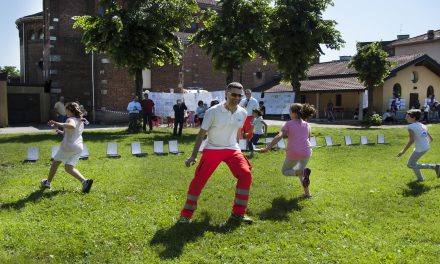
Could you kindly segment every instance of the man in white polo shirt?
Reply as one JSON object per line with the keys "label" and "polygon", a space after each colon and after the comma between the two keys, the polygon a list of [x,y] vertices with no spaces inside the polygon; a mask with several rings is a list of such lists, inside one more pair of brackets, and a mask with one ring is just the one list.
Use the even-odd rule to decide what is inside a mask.
{"label": "man in white polo shirt", "polygon": [[228,219],[233,223],[252,223],[252,219],[245,215],[252,178],[251,171],[251,166],[240,150],[238,142],[240,128],[242,127],[246,119],[246,110],[238,105],[242,96],[243,88],[240,83],[234,82],[228,85],[226,89],[226,101],[212,107],[206,111],[201,128],[196,138],[195,145],[191,156],[184,162],[187,167],[196,164],[198,151],[203,140],[206,134],[208,134],[208,140],[199,163],[196,169],[194,177],[190,184],[185,204],[181,212],[179,223],[188,223],[197,207],[197,202],[202,191],[209,178],[222,161],[226,163],[237,180],[235,198],[232,211],[232,216]]}
{"label": "man in white polo shirt", "polygon": [[258,109],[259,109],[259,104],[257,100],[251,96],[251,90],[246,88],[245,93],[245,98],[240,102],[240,106],[244,108],[245,109],[247,113],[247,117],[242,129],[243,137],[244,138],[248,140],[249,142],[253,135],[251,122],[253,118],[253,110]]}

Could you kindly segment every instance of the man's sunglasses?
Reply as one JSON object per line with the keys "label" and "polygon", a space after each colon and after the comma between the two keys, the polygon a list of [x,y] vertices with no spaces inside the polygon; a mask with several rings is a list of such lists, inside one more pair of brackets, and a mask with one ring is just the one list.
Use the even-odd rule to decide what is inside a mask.
{"label": "man's sunglasses", "polygon": [[232,97],[236,97],[240,98],[244,95],[238,93],[234,93],[230,92],[230,94]]}

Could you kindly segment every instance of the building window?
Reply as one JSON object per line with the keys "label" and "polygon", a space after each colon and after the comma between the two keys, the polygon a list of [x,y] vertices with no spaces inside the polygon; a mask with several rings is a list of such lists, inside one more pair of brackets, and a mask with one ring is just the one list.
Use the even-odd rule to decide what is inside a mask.
{"label": "building window", "polygon": [[39,36],[39,40],[43,40],[44,39],[44,35],[43,30],[39,30],[39,34],[38,34]]}
{"label": "building window", "polygon": [[35,40],[36,39],[36,35],[34,31],[30,30],[32,31],[29,32],[30,40]]}
{"label": "building window", "polygon": [[396,83],[393,87],[393,97],[396,98],[400,98],[401,94],[401,89],[402,91],[401,85],[398,83]]}
{"label": "building window", "polygon": [[430,85],[429,87],[428,85],[427,92],[427,98],[429,98],[429,97],[434,95],[434,89],[432,85]]}
{"label": "building window", "polygon": [[336,94],[336,106],[340,107],[341,105],[342,107],[342,94]]}

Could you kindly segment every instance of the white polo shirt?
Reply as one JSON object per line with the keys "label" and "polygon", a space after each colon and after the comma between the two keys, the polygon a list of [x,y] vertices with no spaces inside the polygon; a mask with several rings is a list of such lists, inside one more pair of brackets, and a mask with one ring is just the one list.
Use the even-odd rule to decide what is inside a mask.
{"label": "white polo shirt", "polygon": [[244,108],[247,112],[247,116],[252,116],[253,110],[255,109],[259,109],[259,104],[257,100],[255,98],[251,97],[249,100],[250,101],[246,101],[249,99],[246,98],[242,99],[239,105]]}
{"label": "white polo shirt", "polygon": [[219,104],[212,107],[206,111],[203,122],[201,128],[208,131],[208,141],[205,147],[207,149],[225,149],[240,150],[239,144],[237,142],[237,135],[238,131],[243,125],[247,117],[246,110],[239,106],[237,106],[237,110],[233,113],[227,110],[224,105],[225,103],[223,102]]}

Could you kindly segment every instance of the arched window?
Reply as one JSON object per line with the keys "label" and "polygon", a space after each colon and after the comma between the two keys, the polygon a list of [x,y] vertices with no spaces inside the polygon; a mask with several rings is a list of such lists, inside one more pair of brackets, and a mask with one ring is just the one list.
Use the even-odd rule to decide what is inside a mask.
{"label": "arched window", "polygon": [[39,36],[39,40],[43,40],[44,39],[44,35],[43,30],[40,29],[38,35]]}
{"label": "arched window", "polygon": [[398,98],[400,98],[401,94],[401,85],[398,83],[396,83],[393,87],[393,97]]}
{"label": "arched window", "polygon": [[429,87],[428,85],[427,92],[427,98],[428,98],[432,95],[434,95],[434,89],[432,85],[430,85]]}
{"label": "arched window", "polygon": [[32,30],[30,31],[29,32],[30,40],[35,40],[36,39],[36,35],[34,31]]}

